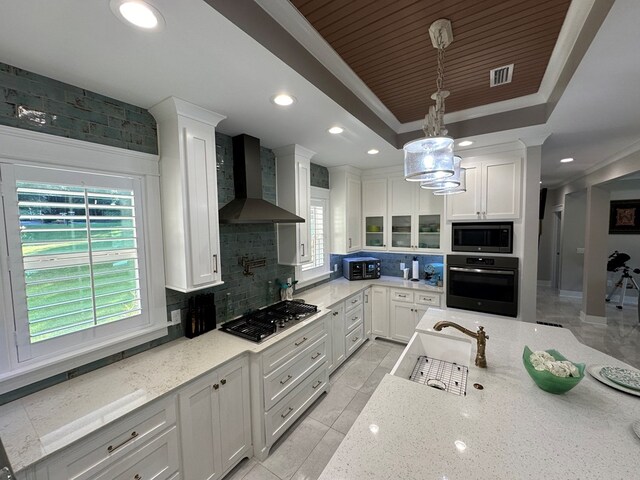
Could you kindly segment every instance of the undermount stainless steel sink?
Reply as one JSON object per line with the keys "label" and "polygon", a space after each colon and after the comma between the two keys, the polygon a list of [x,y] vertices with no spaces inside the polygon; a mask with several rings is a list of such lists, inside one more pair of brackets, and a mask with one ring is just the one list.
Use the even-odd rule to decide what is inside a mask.
{"label": "undermount stainless steel sink", "polygon": [[462,395],[466,395],[466,385],[467,371],[470,364],[472,342],[469,339],[451,336],[445,334],[428,332],[415,332],[392,370],[389,374],[414,381],[439,389]]}

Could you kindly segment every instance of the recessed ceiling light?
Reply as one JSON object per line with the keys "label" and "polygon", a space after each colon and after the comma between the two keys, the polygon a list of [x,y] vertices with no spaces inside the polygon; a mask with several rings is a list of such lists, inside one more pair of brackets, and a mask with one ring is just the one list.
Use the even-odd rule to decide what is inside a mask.
{"label": "recessed ceiling light", "polygon": [[458,143],[458,146],[463,147],[472,145],[475,142],[467,140],[466,141],[462,141]]}
{"label": "recessed ceiling light", "polygon": [[570,158],[564,158],[559,161],[562,163],[567,163],[575,161],[573,160],[575,159],[568,157]]}
{"label": "recessed ceiling light", "polygon": [[332,134],[339,134],[343,132],[344,130],[344,129],[338,126],[333,126],[335,127],[331,127],[328,131]]}
{"label": "recessed ceiling light", "polygon": [[371,149],[366,152],[370,155],[374,155],[379,153],[379,150],[375,149]]}
{"label": "recessed ceiling light", "polygon": [[164,27],[165,23],[164,19],[160,12],[153,6],[141,0],[111,0],[110,5],[112,11],[118,18],[126,23],[145,30],[159,30]]}
{"label": "recessed ceiling light", "polygon": [[279,94],[272,97],[272,102],[280,106],[288,106],[294,103],[295,102],[295,98],[294,97],[287,94]]}

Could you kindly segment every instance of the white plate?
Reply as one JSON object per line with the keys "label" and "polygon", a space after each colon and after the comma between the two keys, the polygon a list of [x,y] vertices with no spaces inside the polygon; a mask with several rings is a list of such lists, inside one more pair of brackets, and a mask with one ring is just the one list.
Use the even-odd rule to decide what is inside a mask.
{"label": "white plate", "polygon": [[618,384],[601,375],[600,372],[605,365],[591,365],[586,368],[587,372],[597,380],[613,388],[632,395],[640,397],[640,391],[631,389]]}
{"label": "white plate", "polygon": [[636,370],[632,370],[624,368],[611,366],[606,366],[601,370],[601,375],[618,384],[636,390],[640,390],[640,371]]}

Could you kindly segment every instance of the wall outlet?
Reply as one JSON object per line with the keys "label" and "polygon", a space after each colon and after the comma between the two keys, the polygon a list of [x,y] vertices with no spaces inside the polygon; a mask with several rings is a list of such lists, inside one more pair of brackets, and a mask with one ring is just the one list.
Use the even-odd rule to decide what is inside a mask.
{"label": "wall outlet", "polygon": [[170,324],[173,325],[177,325],[181,323],[181,309],[178,309],[171,311],[171,319]]}
{"label": "wall outlet", "polygon": [[585,252],[585,248],[582,248],[580,247],[576,249],[576,253],[579,254],[584,254]]}
{"label": "wall outlet", "polygon": [[404,271],[404,270],[406,267],[404,262],[401,262],[400,265],[400,270],[403,271]]}
{"label": "wall outlet", "polygon": [[334,272],[337,272],[338,270],[338,264],[336,264],[338,263],[334,264]]}
{"label": "wall outlet", "polygon": [[293,278],[289,277],[287,279],[287,284],[290,285],[292,284],[292,279]]}

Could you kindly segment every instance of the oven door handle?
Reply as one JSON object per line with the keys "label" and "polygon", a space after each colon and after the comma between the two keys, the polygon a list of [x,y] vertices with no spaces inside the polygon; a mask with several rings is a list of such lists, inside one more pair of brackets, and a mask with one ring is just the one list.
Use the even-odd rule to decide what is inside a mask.
{"label": "oven door handle", "polygon": [[448,267],[452,271],[475,273],[493,274],[500,275],[506,275],[515,276],[515,271],[509,270],[504,270],[482,269],[462,268],[460,267]]}

